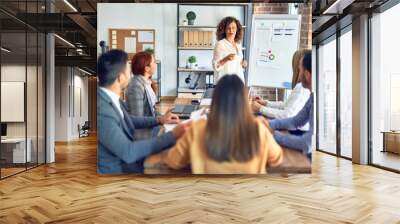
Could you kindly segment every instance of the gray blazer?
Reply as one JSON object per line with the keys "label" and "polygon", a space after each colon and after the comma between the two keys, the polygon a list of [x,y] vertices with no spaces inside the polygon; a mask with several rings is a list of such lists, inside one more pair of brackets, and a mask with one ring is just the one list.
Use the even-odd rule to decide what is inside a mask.
{"label": "gray blazer", "polygon": [[121,108],[124,115],[124,119],[120,114],[112,102],[111,98],[102,90],[98,87],[97,94],[97,126],[98,136],[97,159],[97,173],[143,173],[143,162],[146,157],[154,153],[157,153],[175,144],[176,140],[171,132],[149,140],[143,140],[137,141],[135,137],[135,133],[137,129],[154,127],[158,125],[157,119],[153,117],[137,117],[131,116],[127,113],[125,105],[121,102]]}
{"label": "gray blazer", "polygon": [[[158,116],[153,106],[151,106],[150,97],[145,88],[146,81],[142,75],[134,75],[128,86],[127,91],[127,98],[126,100],[129,114],[136,116],[147,116],[154,117]],[[139,130],[136,134],[137,139],[147,139],[152,137],[152,128]]]}

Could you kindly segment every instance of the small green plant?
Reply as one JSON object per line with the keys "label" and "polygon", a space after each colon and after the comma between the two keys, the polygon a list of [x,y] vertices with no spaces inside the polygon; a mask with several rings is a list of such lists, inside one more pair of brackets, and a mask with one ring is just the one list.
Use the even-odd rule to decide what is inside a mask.
{"label": "small green plant", "polygon": [[189,11],[186,15],[187,19],[190,20],[195,20],[196,19],[196,15],[193,11]]}
{"label": "small green plant", "polygon": [[188,23],[189,25],[193,25],[194,23],[195,18],[196,20],[196,15],[193,11],[189,11],[186,15],[187,19],[188,19]]}
{"label": "small green plant", "polygon": [[197,61],[196,57],[195,56],[191,56],[188,58],[188,62],[191,63],[196,63]]}
{"label": "small green plant", "polygon": [[150,48],[146,48],[144,51],[151,54],[154,54],[154,49]]}

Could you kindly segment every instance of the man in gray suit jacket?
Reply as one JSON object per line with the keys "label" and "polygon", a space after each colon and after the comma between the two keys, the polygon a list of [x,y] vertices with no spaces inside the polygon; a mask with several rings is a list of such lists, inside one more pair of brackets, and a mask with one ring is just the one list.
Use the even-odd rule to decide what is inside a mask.
{"label": "man in gray suit jacket", "polygon": [[147,140],[135,141],[135,129],[148,128],[167,123],[179,123],[179,118],[175,115],[170,113],[157,117],[134,117],[128,114],[124,103],[119,99],[122,92],[128,85],[131,75],[131,70],[128,59],[128,55],[124,51],[118,50],[112,50],[99,57],[97,68],[99,83],[98,93],[97,112],[98,138],[97,169],[98,173],[142,173],[144,159],[151,154],[159,152],[170,147],[175,144],[177,138],[183,135],[190,124],[179,124],[173,130],[158,137]]}

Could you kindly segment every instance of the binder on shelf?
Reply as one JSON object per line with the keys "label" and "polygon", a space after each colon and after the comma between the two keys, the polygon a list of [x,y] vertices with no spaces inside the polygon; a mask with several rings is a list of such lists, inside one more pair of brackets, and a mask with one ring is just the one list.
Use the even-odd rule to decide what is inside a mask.
{"label": "binder on shelf", "polygon": [[193,33],[193,47],[199,47],[198,35],[199,31],[193,31],[194,35]]}
{"label": "binder on shelf", "polygon": [[184,47],[188,47],[189,46],[188,39],[188,31],[186,30],[184,31],[183,32],[183,45]]}
{"label": "binder on shelf", "polygon": [[203,31],[203,47],[208,47],[208,31]]}
{"label": "binder on shelf", "polygon": [[193,47],[193,31],[188,31],[188,47]]}
{"label": "binder on shelf", "polygon": [[200,47],[204,47],[203,37],[204,35],[204,31],[199,31],[198,34],[198,46]]}
{"label": "binder on shelf", "polygon": [[212,36],[213,32],[212,31],[208,31],[208,47],[212,47],[213,43],[213,34]]}

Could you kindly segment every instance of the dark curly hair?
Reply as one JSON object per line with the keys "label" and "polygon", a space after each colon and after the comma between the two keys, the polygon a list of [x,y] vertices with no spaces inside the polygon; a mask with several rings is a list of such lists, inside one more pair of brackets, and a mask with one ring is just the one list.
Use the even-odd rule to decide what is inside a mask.
{"label": "dark curly hair", "polygon": [[224,17],[218,25],[216,33],[217,39],[218,41],[223,39],[226,38],[226,29],[230,23],[235,22],[237,27],[237,31],[235,37],[235,42],[237,42],[237,43],[242,40],[243,34],[243,28],[241,24],[240,25],[240,21],[233,17]]}

